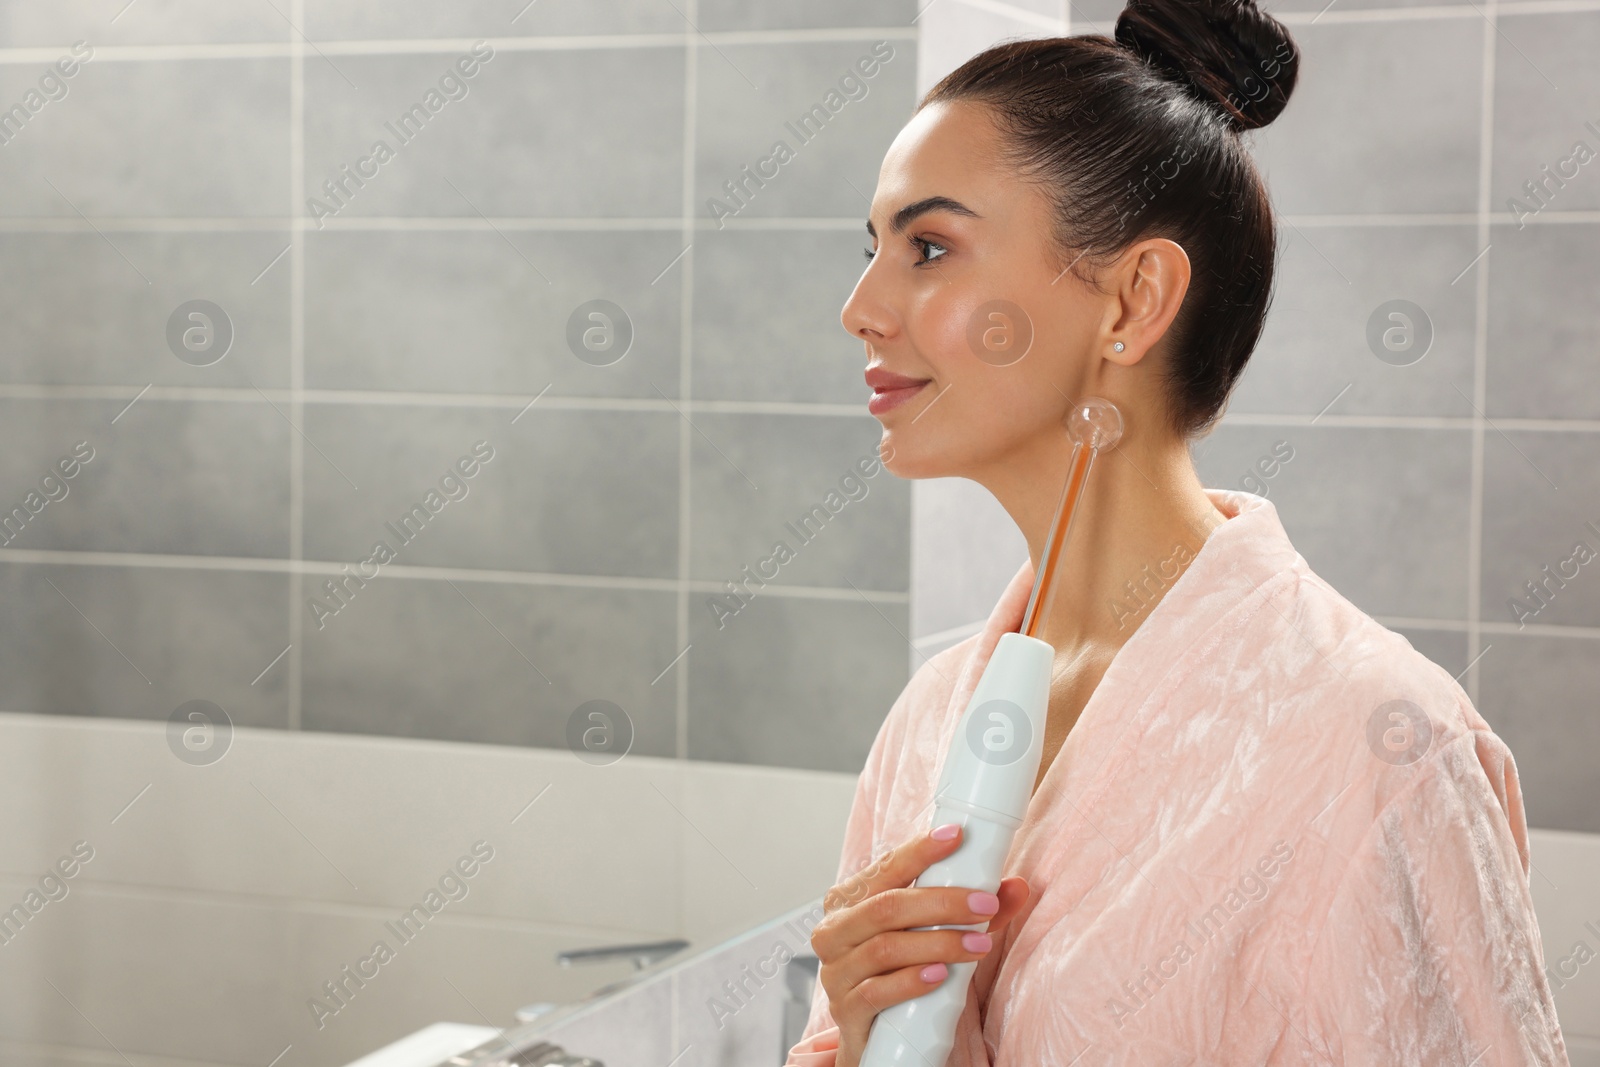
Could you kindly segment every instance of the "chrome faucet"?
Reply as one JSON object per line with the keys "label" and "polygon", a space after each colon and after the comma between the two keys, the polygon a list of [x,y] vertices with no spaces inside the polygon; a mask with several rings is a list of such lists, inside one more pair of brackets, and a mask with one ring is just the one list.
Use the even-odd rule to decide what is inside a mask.
{"label": "chrome faucet", "polygon": [[682,938],[654,942],[616,945],[570,950],[558,953],[556,959],[561,966],[568,967],[576,963],[607,961],[622,958],[632,958],[636,970],[642,970],[657,961],[687,948],[690,943]]}

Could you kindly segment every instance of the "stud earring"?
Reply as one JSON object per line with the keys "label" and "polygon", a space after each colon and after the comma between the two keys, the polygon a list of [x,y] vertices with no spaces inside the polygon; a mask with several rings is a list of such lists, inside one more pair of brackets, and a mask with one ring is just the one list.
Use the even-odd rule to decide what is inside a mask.
{"label": "stud earring", "polygon": [[1118,341],[1114,343],[1113,347],[1115,351],[1120,352],[1124,350],[1125,346],[1123,342]]}

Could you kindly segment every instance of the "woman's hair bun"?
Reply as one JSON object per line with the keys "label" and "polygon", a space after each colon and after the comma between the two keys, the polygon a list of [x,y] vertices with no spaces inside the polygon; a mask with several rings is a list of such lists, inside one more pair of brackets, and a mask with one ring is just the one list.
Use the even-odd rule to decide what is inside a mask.
{"label": "woman's hair bun", "polygon": [[1219,108],[1236,131],[1266,126],[1282,112],[1295,86],[1299,54],[1285,26],[1258,9],[1254,0],[1131,0],[1116,21],[1114,39],[1164,74],[1182,83],[1192,95]]}

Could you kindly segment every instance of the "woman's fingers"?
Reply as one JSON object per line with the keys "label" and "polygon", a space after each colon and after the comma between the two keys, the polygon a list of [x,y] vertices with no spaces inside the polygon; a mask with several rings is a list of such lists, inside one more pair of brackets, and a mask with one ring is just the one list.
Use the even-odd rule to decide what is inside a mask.
{"label": "woman's fingers", "polygon": [[934,989],[949,976],[949,968],[943,963],[928,965],[924,963],[877,975],[843,993],[842,997],[829,997],[829,1009],[838,1027],[838,1048],[837,1067],[856,1067],[867,1048],[867,1040],[872,1034],[872,1023],[881,1011]]}
{"label": "woman's fingers", "polygon": [[828,963],[846,956],[881,933],[892,931],[907,931],[919,927],[951,925],[984,925],[998,913],[1000,902],[996,894],[955,887],[911,887],[885,890],[852,907],[843,908],[827,915],[813,928],[811,943],[821,961]]}
{"label": "woman's fingers", "polygon": [[1028,901],[1031,891],[1026,880],[1018,876],[1003,878],[997,891],[1000,904],[998,912],[988,923],[987,930],[998,937],[1017,916]]}
{"label": "woman's fingers", "polygon": [[841,1042],[863,1049],[876,1015],[897,1004],[924,995],[948,978],[948,964],[942,962],[918,963],[869,978],[850,989],[840,1001],[841,1014],[834,1017],[841,1029]]}
{"label": "woman's fingers", "polygon": [[[892,923],[907,922],[906,926],[891,926],[880,929],[831,961],[829,979],[845,990],[860,985],[873,978],[920,965],[974,961],[988,954],[1029,899],[1029,888],[1024,878],[1003,878],[997,895],[979,894],[956,888],[916,888],[886,892],[885,898],[902,897],[907,903]],[[967,925],[980,925],[980,930],[920,930],[913,927],[951,924],[951,909],[966,912],[954,921]],[[972,903],[982,903],[985,909],[998,903],[998,909],[991,917],[972,910]],[[921,994],[913,990],[898,1000]],[[850,923],[840,924],[848,937]],[[904,983],[896,989],[902,991],[913,987]]]}
{"label": "woman's fingers", "polygon": [[888,851],[860,871],[836,885],[825,895],[823,903],[825,914],[854,905],[888,889],[907,887],[932,863],[953,853],[961,841],[961,826],[954,824],[947,824],[915,837]]}
{"label": "woman's fingers", "polygon": [[[870,983],[876,978],[949,963],[974,962],[989,953],[995,942],[995,937],[986,931],[952,930],[898,930],[879,933],[832,962],[829,978],[838,988],[845,990],[867,986],[867,994],[878,1011],[897,1001],[880,1002],[872,995]],[[907,979],[898,987],[908,991],[900,1000],[926,992],[927,986],[918,988]],[[935,985],[945,976],[942,972],[932,978]]]}
{"label": "woman's fingers", "polygon": [[[886,1008],[924,994],[946,980],[950,963],[978,961],[992,950],[1002,932],[1026,905],[1031,891],[1022,877],[1003,878],[995,894],[958,887],[916,887],[912,884],[930,865],[954,852],[962,840],[961,827],[949,824],[909,840],[834,887],[824,898],[824,918],[814,927],[810,941],[820,961],[819,980],[829,998],[830,1012],[841,1031],[840,1062],[845,1065],[859,1055],[875,1017]],[[952,926],[979,927],[973,929],[923,929]]]}

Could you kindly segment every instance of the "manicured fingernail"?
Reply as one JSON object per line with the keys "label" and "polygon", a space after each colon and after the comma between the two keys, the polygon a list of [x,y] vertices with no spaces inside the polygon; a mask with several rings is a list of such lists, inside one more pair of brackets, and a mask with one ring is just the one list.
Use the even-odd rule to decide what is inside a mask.
{"label": "manicured fingernail", "polygon": [[975,913],[983,915],[992,915],[997,913],[999,909],[999,900],[995,894],[984,892],[972,892],[968,898],[969,908]]}
{"label": "manicured fingernail", "polygon": [[992,938],[988,933],[974,932],[963,935],[962,942],[964,949],[969,952],[987,952],[992,946]]}
{"label": "manicured fingernail", "polygon": [[950,823],[939,826],[932,830],[930,836],[932,839],[940,841],[947,841],[956,837],[960,828],[958,824]]}
{"label": "manicured fingernail", "polygon": [[919,975],[925,982],[934,983],[942,981],[947,976],[947,969],[944,963],[936,963],[923,968]]}

